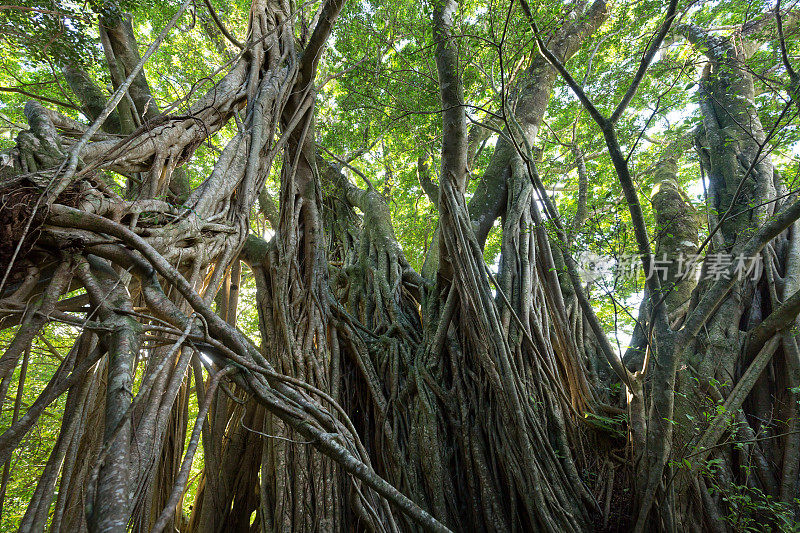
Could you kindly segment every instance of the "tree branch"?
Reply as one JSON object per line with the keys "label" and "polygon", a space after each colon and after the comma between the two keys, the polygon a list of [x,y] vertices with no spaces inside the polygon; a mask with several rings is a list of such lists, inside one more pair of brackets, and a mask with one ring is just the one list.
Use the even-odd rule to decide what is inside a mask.
{"label": "tree branch", "polygon": [[[676,339],[676,344],[683,351],[699,332],[737,280],[736,271],[736,265],[731,265],[726,277],[722,277],[711,286],[692,312],[686,319]],[[743,245],[738,254],[745,257],[754,258],[764,247],[770,241],[800,218],[800,199],[780,211],[758,229],[756,233]],[[782,320],[785,313],[789,313],[792,307],[797,304],[794,294],[785,304],[774,311],[770,316],[776,315],[769,322]],[[754,331],[753,338],[763,338],[761,334]],[[771,327],[768,322],[763,331],[767,331]]]}
{"label": "tree branch", "polygon": [[244,49],[244,45],[233,36],[226,28],[222,22],[219,18],[217,13],[210,1],[211,0],[203,0],[215,24],[224,36],[233,44],[240,49]]}
{"label": "tree branch", "polygon": [[676,9],[678,0],[671,0],[664,20],[659,31],[650,44],[640,63],[634,78],[622,99],[610,117],[610,121],[613,123],[617,122],[635,94],[649,67],[656,53],[660,47],[676,15]]}
{"label": "tree branch", "polygon": [[467,130],[462,81],[460,75],[458,63],[458,50],[452,34],[453,17],[457,8],[456,0],[438,0],[434,6],[434,35],[436,42],[435,56],[439,81],[443,126],[442,155],[442,174],[440,180],[453,179],[457,189],[463,192],[466,185],[467,167]]}
{"label": "tree branch", "polygon": [[47,97],[42,96],[14,87],[0,87],[0,92],[4,92],[21,94],[25,96],[50,103],[56,105],[76,110],[81,110],[76,106],[71,104],[63,101],[54,99]]}
{"label": "tree branch", "polygon": [[302,91],[308,84],[312,83],[316,72],[317,66],[332,30],[334,23],[346,0],[326,0],[322,7],[320,16],[307,45],[304,50],[299,71],[300,75],[299,82],[299,86]]}
{"label": "tree branch", "polygon": [[419,156],[417,162],[417,177],[420,185],[428,198],[434,206],[438,208],[439,202],[439,186],[433,182],[431,178],[431,170],[426,157],[422,156]]}

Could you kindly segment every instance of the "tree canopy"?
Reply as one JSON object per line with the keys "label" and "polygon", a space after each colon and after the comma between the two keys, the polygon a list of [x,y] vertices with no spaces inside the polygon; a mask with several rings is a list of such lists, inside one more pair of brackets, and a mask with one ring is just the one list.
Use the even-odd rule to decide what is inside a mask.
{"label": "tree canopy", "polygon": [[800,526],[800,188],[800,12],[796,1],[578,1],[531,3],[527,0],[243,1],[22,0],[0,9],[0,531],[109,531],[793,531]]}

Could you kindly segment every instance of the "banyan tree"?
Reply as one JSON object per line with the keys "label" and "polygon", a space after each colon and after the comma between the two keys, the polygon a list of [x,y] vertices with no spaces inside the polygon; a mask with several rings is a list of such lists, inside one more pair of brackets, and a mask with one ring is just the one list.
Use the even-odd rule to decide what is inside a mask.
{"label": "banyan tree", "polygon": [[0,7],[0,464],[0,529],[27,531],[695,531],[792,530],[800,525],[800,197],[798,191],[800,13],[795,2],[617,2],[570,0],[555,6],[521,0],[317,1],[167,2],[26,0]]}

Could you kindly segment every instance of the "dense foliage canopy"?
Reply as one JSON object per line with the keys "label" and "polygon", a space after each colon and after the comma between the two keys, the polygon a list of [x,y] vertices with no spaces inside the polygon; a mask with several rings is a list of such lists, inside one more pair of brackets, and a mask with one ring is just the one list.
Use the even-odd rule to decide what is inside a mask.
{"label": "dense foliage canopy", "polygon": [[800,526],[800,188],[800,9],[795,1],[651,1],[406,0],[109,1],[21,0],[0,9],[0,531],[181,531],[504,530],[517,531],[793,531]]}

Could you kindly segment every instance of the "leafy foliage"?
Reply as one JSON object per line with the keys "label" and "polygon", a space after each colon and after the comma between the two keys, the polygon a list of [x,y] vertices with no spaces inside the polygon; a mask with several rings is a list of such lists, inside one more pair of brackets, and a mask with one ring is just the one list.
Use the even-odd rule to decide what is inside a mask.
{"label": "leafy foliage", "polygon": [[[317,143],[329,161],[348,159],[343,172],[360,188],[374,187],[387,202],[397,238],[410,264],[419,272],[435,238],[439,212],[420,184],[420,161],[429,166],[435,184],[441,162],[441,104],[434,60],[430,5],[408,0],[346,2],[319,68],[316,116]],[[139,47],[148,45],[177,10],[178,2],[85,3],[56,0],[21,0],[0,11],[0,149],[14,146],[16,134],[25,129],[24,102],[38,96],[68,117],[87,121],[59,69],[72,64],[86,71],[106,95],[112,92],[97,28],[104,18],[130,11]],[[568,254],[588,253],[620,259],[637,251],[631,218],[601,131],[567,87],[556,85],[534,148],[537,169],[565,221],[572,221],[579,209],[579,179],[573,148],[582,150],[588,175],[587,217],[575,236]],[[695,151],[687,140],[702,123],[698,100],[700,76],[707,63],[700,53],[677,34],[671,35],[617,126],[621,146],[629,161],[641,199],[651,198],[658,183],[655,170],[671,145],[680,144],[676,181],[702,216],[707,216],[704,181]],[[530,25],[517,3],[506,0],[470,0],[462,2],[457,17],[459,59],[471,129],[484,135],[475,150],[466,199],[473,197],[513,106],[512,98],[537,52]],[[210,20],[206,7],[198,1],[144,67],[157,106],[179,116],[223,75],[238,50],[227,42]],[[661,23],[662,1],[616,2],[607,21],[566,66],[604,113],[609,113],[630,85],[648,40]],[[744,67],[755,74],[757,112],[767,131],[776,130],[766,147],[787,189],[795,192],[800,171],[800,127],[793,111],[780,120],[787,100],[787,72],[779,56],[777,35],[768,33]],[[11,531],[19,520],[57,436],[65,401],[61,398],[14,454],[1,528]],[[625,351],[644,286],[643,275],[631,278],[608,276],[588,283],[591,301],[607,332],[617,335],[620,352]],[[730,513],[724,518],[733,529],[756,532],[765,516],[790,531],[786,508],[756,488],[711,486],[727,502]],[[33,343],[22,401],[23,412],[41,392],[76,335],[72,328],[53,326]],[[760,0],[725,1],[689,4],[680,16],[729,36],[774,7]],[[238,132],[235,120],[198,148],[185,168],[193,187],[209,176],[223,146]],[[242,278],[239,329],[259,343],[258,316],[253,306],[256,282],[247,270]],[[212,4],[231,33],[241,37],[247,26],[248,2],[213,0]],[[571,13],[566,4],[541,2],[531,6],[544,35],[550,35]],[[615,437],[624,437],[627,418],[590,415],[588,423]],[[490,267],[501,262],[502,229],[498,221],[484,246],[484,259]],[[16,370],[0,419],[0,432],[9,427],[20,369]],[[305,28],[319,1],[297,5],[297,24]],[[261,236],[270,224],[262,213],[252,213],[250,229]],[[800,53],[797,29],[790,29],[786,42],[791,58]],[[645,220],[652,233],[656,226],[653,206],[643,201]],[[278,190],[279,176],[273,167],[266,186],[274,195]],[[7,345],[16,330],[0,331],[0,345]],[[202,455],[195,457],[192,480],[202,467]],[[199,407],[193,395],[188,416],[195,417]],[[184,502],[191,502],[198,485],[191,484]],[[713,462],[708,462],[705,473],[713,479]],[[122,184],[127,176],[113,174],[111,178]]]}

